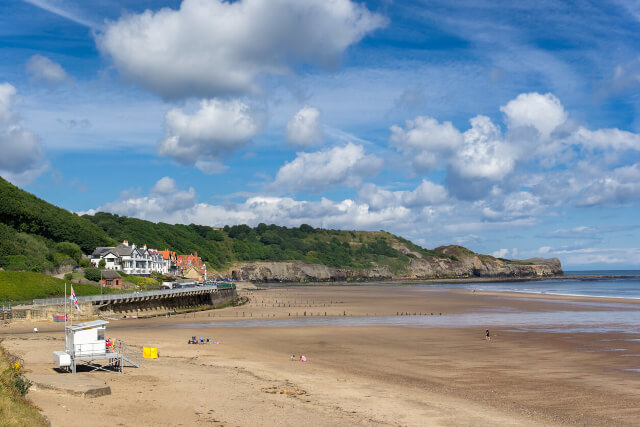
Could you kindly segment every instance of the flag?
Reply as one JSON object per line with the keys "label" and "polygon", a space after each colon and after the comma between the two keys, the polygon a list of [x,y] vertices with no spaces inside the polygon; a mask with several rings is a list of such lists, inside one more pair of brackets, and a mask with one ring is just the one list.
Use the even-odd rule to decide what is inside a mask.
{"label": "flag", "polygon": [[76,295],[75,295],[72,285],[71,288],[71,294],[70,299],[72,300],[75,307],[75,308],[79,310],[79,307]]}

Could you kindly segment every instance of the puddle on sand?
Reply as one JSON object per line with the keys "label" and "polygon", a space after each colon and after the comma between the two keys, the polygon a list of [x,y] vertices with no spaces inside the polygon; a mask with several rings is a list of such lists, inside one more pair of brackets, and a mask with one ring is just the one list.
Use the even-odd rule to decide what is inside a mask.
{"label": "puddle on sand", "polygon": [[582,348],[584,349],[580,349],[580,351],[592,353],[605,352],[612,352],[627,351],[627,349],[621,348],[615,348],[595,349],[586,349]]}

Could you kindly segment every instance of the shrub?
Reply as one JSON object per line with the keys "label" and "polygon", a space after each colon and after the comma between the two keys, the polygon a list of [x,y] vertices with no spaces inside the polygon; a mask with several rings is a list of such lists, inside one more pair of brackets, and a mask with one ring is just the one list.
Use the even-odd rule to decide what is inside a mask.
{"label": "shrub", "polygon": [[101,274],[99,269],[93,267],[89,267],[84,269],[84,275],[87,280],[94,281],[98,282],[101,278]]}
{"label": "shrub", "polygon": [[73,276],[72,273],[66,273],[64,276],[64,280],[67,281],[71,281]]}

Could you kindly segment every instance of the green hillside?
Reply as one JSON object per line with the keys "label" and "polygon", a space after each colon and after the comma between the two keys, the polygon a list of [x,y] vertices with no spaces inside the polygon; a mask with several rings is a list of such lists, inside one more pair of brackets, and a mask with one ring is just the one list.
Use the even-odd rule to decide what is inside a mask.
{"label": "green hillside", "polygon": [[63,264],[77,265],[80,261],[83,253],[89,253],[97,246],[116,243],[105,232],[90,221],[44,201],[16,187],[0,177],[0,268],[8,270],[19,270],[39,272],[52,269]]}
{"label": "green hillside", "polygon": [[223,268],[237,261],[282,261],[295,260],[343,268],[365,268],[388,265],[394,273],[401,272],[409,265],[411,254],[402,254],[393,247],[400,243],[425,256],[454,257],[423,249],[406,240],[383,231],[376,232],[317,229],[305,224],[292,228],[262,224],[255,227],[244,225],[226,226],[222,229],[215,229],[209,226],[157,223],[105,213],[79,216],[46,202],[0,178],[0,267],[6,270],[22,270],[40,272],[66,263],[75,265],[80,262],[82,253],[89,254],[98,246],[113,246],[124,240],[158,249],[168,248],[182,254],[196,252],[214,268]]}
{"label": "green hillside", "polygon": [[[34,299],[56,297],[64,297],[64,286],[65,281],[46,275],[30,272],[6,271],[0,271],[0,304],[14,303],[29,303]],[[77,296],[94,295],[100,294],[100,288],[97,286],[82,284],[73,284],[74,291]],[[123,292],[120,290],[103,288],[103,293]],[[67,292],[70,293],[70,288],[67,284]]]}
{"label": "green hillside", "polygon": [[65,241],[75,243],[86,253],[91,252],[96,246],[105,246],[113,242],[105,232],[91,222],[75,214],[46,202],[0,178],[0,223],[7,225],[17,231],[39,236],[55,242],[61,242]]}

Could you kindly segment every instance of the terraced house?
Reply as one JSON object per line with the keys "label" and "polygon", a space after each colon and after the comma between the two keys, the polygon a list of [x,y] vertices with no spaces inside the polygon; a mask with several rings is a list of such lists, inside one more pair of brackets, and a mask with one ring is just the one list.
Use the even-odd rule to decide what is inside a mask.
{"label": "terraced house", "polygon": [[165,274],[174,274],[176,267],[175,254],[166,258],[163,254],[155,249],[150,249],[145,245],[138,247],[133,243],[130,245],[126,239],[123,243],[115,247],[99,247],[95,249],[91,256],[91,263],[97,268],[101,260],[105,260],[105,269],[121,271],[126,274],[139,275],[148,275],[153,272],[157,272]]}

